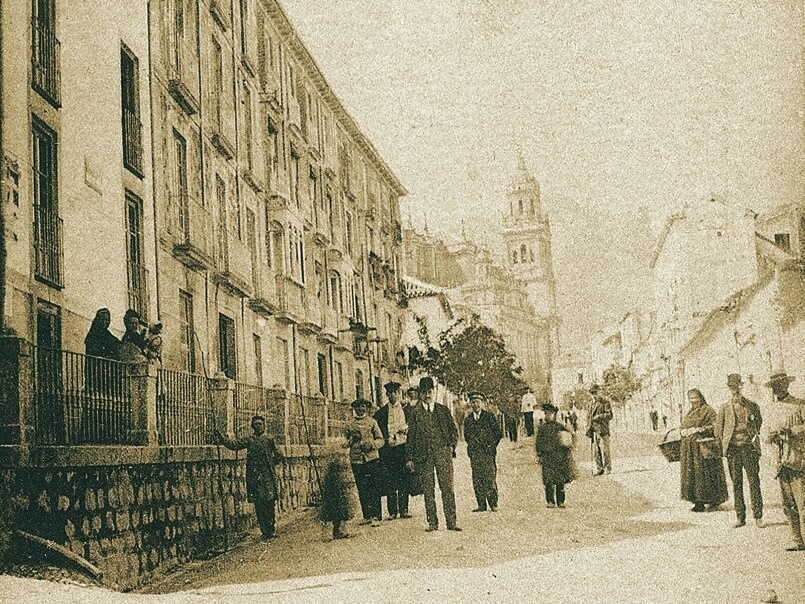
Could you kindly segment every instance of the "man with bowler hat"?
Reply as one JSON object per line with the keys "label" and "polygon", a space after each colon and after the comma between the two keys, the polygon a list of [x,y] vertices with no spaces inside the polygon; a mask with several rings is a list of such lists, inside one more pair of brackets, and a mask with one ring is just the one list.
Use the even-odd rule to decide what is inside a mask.
{"label": "man with bowler hat", "polygon": [[418,475],[421,480],[424,497],[428,532],[438,530],[438,519],[435,498],[435,483],[438,478],[447,530],[461,531],[456,522],[456,506],[453,482],[453,458],[457,441],[457,428],[448,408],[435,402],[435,388],[433,379],[429,377],[422,377],[419,383],[419,404],[414,408],[410,418],[406,449],[406,465],[409,471]]}
{"label": "man with bowler hat", "polygon": [[408,473],[405,466],[406,460],[406,444],[408,428],[408,422],[411,410],[401,404],[401,384],[392,381],[384,385],[388,403],[380,408],[373,416],[382,432],[385,443],[380,450],[380,460],[382,468],[383,492],[387,499],[388,520],[393,520],[397,518],[410,518],[408,511],[409,496]]}
{"label": "man with bowler hat", "polygon": [[467,445],[467,451],[471,467],[472,479],[477,505],[473,512],[482,512],[487,510],[487,506],[493,512],[497,511],[498,501],[498,494],[496,482],[496,449],[502,437],[502,432],[494,416],[482,408],[485,396],[480,392],[472,391],[468,396],[472,412],[467,415],[464,421],[464,434]]}
{"label": "man with bowler hat", "polygon": [[794,397],[788,392],[789,384],[795,379],[782,371],[773,374],[765,385],[772,390],[775,397],[782,406],[780,412],[772,419],[769,434],[769,442],[776,445],[778,478],[780,485],[784,512],[788,519],[795,543],[786,551],[805,551],[805,475],[805,399]]}
{"label": "man with bowler hat", "polygon": [[720,442],[727,459],[730,476],[732,481],[734,502],[737,519],[734,528],[744,527],[746,523],[746,508],[743,489],[743,474],[746,473],[750,494],[753,516],[758,527],[762,528],[763,504],[759,473],[761,415],[759,405],[741,395],[743,383],[740,374],[728,374],[727,385],[731,392],[731,399],[719,408],[714,428],[716,440]]}

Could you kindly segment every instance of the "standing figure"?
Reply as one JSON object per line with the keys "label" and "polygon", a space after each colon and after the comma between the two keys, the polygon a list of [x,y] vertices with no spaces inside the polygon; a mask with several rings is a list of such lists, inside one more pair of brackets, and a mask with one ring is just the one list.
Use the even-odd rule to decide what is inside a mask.
{"label": "standing figure", "polygon": [[388,400],[387,404],[382,407],[373,415],[379,427],[385,441],[380,451],[380,460],[382,468],[383,487],[382,491],[387,499],[388,520],[392,520],[398,518],[411,518],[409,511],[409,487],[408,472],[405,466],[406,460],[406,444],[410,409],[401,405],[401,385],[396,382],[389,382],[384,386]]}
{"label": "standing figure", "polygon": [[694,503],[692,512],[703,512],[706,506],[716,508],[728,499],[726,479],[721,457],[710,459],[704,458],[698,441],[703,437],[712,437],[717,413],[706,401],[699,389],[692,389],[687,392],[691,408],[682,421],[680,427],[682,437],[680,447],[681,499]]}
{"label": "standing figure", "polygon": [[472,479],[477,505],[473,512],[487,511],[487,506],[492,512],[497,511],[498,503],[498,494],[496,480],[496,453],[497,447],[503,436],[498,423],[492,414],[481,408],[484,401],[484,395],[479,392],[472,392],[468,394],[472,412],[464,419],[464,432],[467,445],[467,451],[471,467]]}
{"label": "standing figure", "polygon": [[139,314],[133,309],[128,309],[124,316],[125,333],[122,339],[120,350],[120,360],[129,363],[138,363],[145,360],[144,352],[146,345],[146,338],[141,318]]}
{"label": "standing figure", "polygon": [[108,308],[103,308],[98,310],[84,341],[85,343],[85,354],[88,356],[109,359],[118,359],[121,341],[108,330],[112,319]]}
{"label": "standing figure", "polygon": [[546,403],[541,407],[545,414],[545,421],[538,427],[536,441],[536,453],[542,469],[542,478],[545,489],[547,507],[565,508],[565,485],[571,482],[573,478],[571,457],[572,436],[565,426],[556,420],[556,414],[559,409],[550,403]]}
{"label": "standing figure", "polygon": [[782,495],[783,509],[791,527],[794,543],[787,551],[805,551],[805,399],[795,397],[788,393],[789,384],[795,379],[784,372],[778,372],[771,376],[766,386],[772,389],[775,397],[783,406],[782,412],[774,420],[770,428],[769,441],[776,445],[778,477]]}
{"label": "standing figure", "polygon": [[274,439],[265,433],[265,420],[263,416],[255,415],[251,421],[252,434],[240,439],[234,439],[223,435],[216,431],[216,436],[219,442],[232,451],[247,449],[246,472],[246,481],[248,501],[254,504],[256,514],[263,538],[267,540],[275,538],[275,507],[278,494],[276,479],[276,465],[282,462],[283,457],[277,448]]}
{"label": "standing figure", "polygon": [[516,443],[518,439],[518,429],[519,419],[516,415],[510,414],[505,414],[504,418],[507,436],[510,442]]}
{"label": "standing figure", "polygon": [[534,435],[534,412],[537,402],[534,394],[529,388],[522,397],[521,406],[521,411],[523,415],[526,436],[530,437]]}
{"label": "standing figure", "polygon": [[649,413],[649,417],[651,426],[652,427],[652,431],[656,432],[658,429],[659,415],[656,409],[652,407]]}
{"label": "standing figure", "polygon": [[737,519],[734,528],[744,527],[746,523],[746,508],[743,489],[743,475],[745,471],[748,481],[753,515],[757,526],[762,528],[763,504],[759,473],[760,445],[760,431],[762,423],[760,408],[756,403],[742,396],[741,392],[743,383],[740,374],[730,374],[727,378],[727,385],[731,392],[731,399],[719,408],[715,425],[715,435],[726,455],[730,475],[733,486],[733,494]]}
{"label": "standing figure", "polygon": [[593,384],[590,389],[593,400],[590,412],[590,423],[587,434],[593,440],[595,451],[595,458],[597,470],[596,476],[611,472],[610,430],[609,425],[613,417],[611,403],[607,398],[599,394],[601,387],[597,384]]}
{"label": "standing figure", "polygon": [[406,454],[406,465],[409,471],[415,473],[421,481],[425,502],[426,515],[428,526],[426,531],[434,531],[438,529],[438,519],[435,498],[435,482],[438,478],[447,530],[458,531],[462,530],[457,526],[456,507],[453,480],[453,458],[457,441],[457,428],[448,407],[435,402],[435,389],[433,379],[429,377],[422,377],[419,384],[419,403],[410,417]]}
{"label": "standing figure", "polygon": [[320,466],[322,473],[322,504],[319,511],[319,518],[323,523],[332,522],[332,538],[337,540],[353,536],[343,531],[343,524],[353,517],[353,509],[351,493],[350,464],[346,445],[342,438],[327,438],[320,461]]}
{"label": "standing figure", "polygon": [[360,524],[370,524],[374,527],[379,526],[382,518],[381,503],[380,470],[379,451],[384,443],[383,435],[375,419],[368,415],[371,404],[367,399],[357,399],[352,402],[353,418],[346,424],[345,433],[350,453],[350,462],[358,491],[363,520]]}

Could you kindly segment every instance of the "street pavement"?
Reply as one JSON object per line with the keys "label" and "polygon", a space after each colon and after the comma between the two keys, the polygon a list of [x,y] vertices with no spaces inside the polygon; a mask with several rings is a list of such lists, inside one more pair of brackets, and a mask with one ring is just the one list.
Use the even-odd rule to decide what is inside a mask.
{"label": "street pavement", "polygon": [[387,521],[379,528],[349,526],[355,538],[335,542],[327,540],[310,510],[285,517],[279,538],[269,544],[252,538],[213,560],[193,563],[136,594],[119,594],[107,590],[0,576],[0,601],[93,603],[132,602],[208,603],[282,602],[286,604],[317,602],[511,602],[523,600],[567,602],[765,602],[805,602],[805,554],[783,551],[791,543],[776,486],[767,467],[762,475],[766,505],[766,527],[730,528],[735,518],[729,503],[722,511],[694,514],[679,498],[678,464],[669,464],[654,449],[658,437],[622,435],[616,442],[614,471],[610,476],[591,477],[588,442],[582,438],[577,454],[580,478],[568,487],[568,508],[546,509],[533,450],[533,438],[514,445],[504,441],[499,451],[501,511],[474,514],[468,462],[461,448],[455,465],[460,532],[425,533],[422,497],[412,507],[415,519]]}

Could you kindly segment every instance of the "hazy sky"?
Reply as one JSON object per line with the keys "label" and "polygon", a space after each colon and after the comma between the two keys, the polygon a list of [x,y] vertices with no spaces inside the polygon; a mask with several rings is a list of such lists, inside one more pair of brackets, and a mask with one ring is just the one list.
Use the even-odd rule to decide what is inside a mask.
{"label": "hazy sky", "polygon": [[[602,0],[440,0],[436,1],[280,0],[335,92],[410,192],[402,208],[420,226],[426,216],[432,231],[455,237],[464,217],[470,233],[495,243],[494,227],[520,150],[542,186],[543,204],[553,223],[556,271],[564,301],[590,296],[597,285],[577,276],[578,258],[606,247],[611,236],[630,241],[629,221],[639,207],[646,207],[655,227],[680,203],[715,194],[760,211],[785,202],[802,201],[805,88],[803,1],[673,0],[666,2]],[[604,214],[620,229],[586,237]],[[630,263],[645,256],[645,250],[626,251],[612,261]],[[622,312],[601,299],[601,317]]]}

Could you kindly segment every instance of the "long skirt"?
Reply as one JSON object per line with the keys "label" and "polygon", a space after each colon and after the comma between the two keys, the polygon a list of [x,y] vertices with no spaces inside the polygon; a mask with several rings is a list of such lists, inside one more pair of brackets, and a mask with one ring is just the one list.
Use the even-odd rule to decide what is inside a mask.
{"label": "long skirt", "polygon": [[727,483],[722,458],[710,459],[703,458],[695,436],[681,438],[680,450],[681,498],[692,503],[709,504],[715,506],[722,504],[728,499]]}

